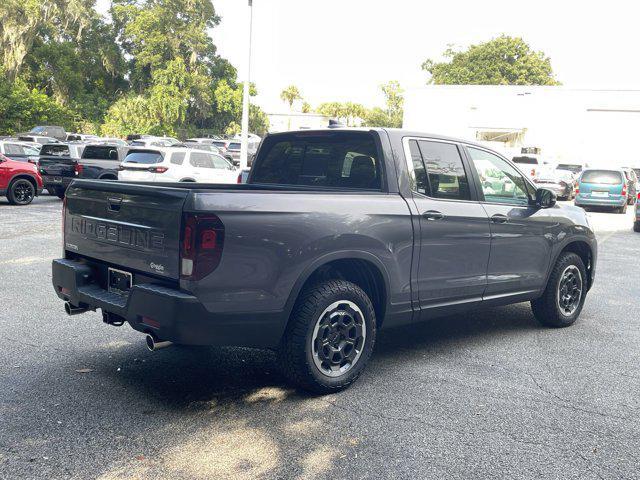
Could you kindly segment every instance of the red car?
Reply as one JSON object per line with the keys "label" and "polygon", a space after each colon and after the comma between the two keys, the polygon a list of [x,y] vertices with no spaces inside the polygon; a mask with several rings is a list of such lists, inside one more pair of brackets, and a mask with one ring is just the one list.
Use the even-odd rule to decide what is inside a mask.
{"label": "red car", "polygon": [[0,155],[0,195],[6,195],[10,203],[16,205],[26,205],[32,202],[33,198],[41,193],[43,186],[42,179],[35,165],[31,163],[12,160],[1,154]]}

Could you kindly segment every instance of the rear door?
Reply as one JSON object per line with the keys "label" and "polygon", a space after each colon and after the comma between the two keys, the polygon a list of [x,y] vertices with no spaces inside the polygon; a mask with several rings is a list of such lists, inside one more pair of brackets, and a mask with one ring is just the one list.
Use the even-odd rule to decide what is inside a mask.
{"label": "rear door", "polygon": [[418,274],[418,289],[421,317],[426,318],[441,311],[463,311],[480,302],[487,283],[487,265],[489,260],[490,240],[489,222],[485,211],[477,201],[465,167],[459,146],[451,142],[421,139],[405,139],[405,151],[409,152],[411,158],[407,159],[411,174],[415,180],[413,188],[413,199],[419,213],[420,239]]}
{"label": "rear door", "polygon": [[81,180],[73,183],[66,192],[65,239],[65,249],[76,254],[103,261],[110,266],[134,272],[143,272],[174,279],[179,279],[179,244],[183,204],[190,190],[151,186]]}
{"label": "rear door", "polygon": [[63,144],[53,144],[49,145],[44,145],[41,150],[39,163],[40,173],[46,177],[45,181],[60,183],[62,182],[62,177],[75,177],[75,169],[77,162],[77,158],[72,157],[75,151],[71,146]]}

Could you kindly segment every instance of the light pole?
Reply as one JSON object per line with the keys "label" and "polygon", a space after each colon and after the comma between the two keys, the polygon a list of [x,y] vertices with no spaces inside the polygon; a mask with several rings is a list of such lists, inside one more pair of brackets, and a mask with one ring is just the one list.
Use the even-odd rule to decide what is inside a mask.
{"label": "light pole", "polygon": [[252,30],[252,6],[253,0],[248,0],[249,14],[249,39],[247,59],[246,70],[246,77],[244,82],[243,95],[242,117],[241,124],[241,140],[240,163],[240,168],[243,169],[247,167],[248,161],[248,147],[249,113],[250,78],[251,62]]}

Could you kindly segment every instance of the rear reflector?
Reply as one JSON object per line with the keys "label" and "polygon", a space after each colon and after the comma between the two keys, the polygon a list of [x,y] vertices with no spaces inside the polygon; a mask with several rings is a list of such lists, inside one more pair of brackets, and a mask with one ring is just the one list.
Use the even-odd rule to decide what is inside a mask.
{"label": "rear reflector", "polygon": [[149,167],[148,170],[149,172],[154,173],[165,173],[168,169],[168,167]]}
{"label": "rear reflector", "polygon": [[224,241],[224,226],[217,216],[209,214],[205,215],[186,213],[184,216],[181,240],[180,271],[180,278],[187,280],[200,280],[215,270],[221,259]]}
{"label": "rear reflector", "polygon": [[76,163],[74,167],[75,174],[77,175],[81,175],[83,171],[83,167],[81,164],[77,163]]}

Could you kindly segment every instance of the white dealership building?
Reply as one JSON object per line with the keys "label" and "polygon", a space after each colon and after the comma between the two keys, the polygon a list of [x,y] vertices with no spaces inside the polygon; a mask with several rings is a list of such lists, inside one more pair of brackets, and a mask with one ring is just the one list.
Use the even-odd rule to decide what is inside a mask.
{"label": "white dealership building", "polygon": [[617,90],[573,89],[560,86],[454,86],[432,85],[408,91],[405,98],[404,128],[462,138],[486,144],[508,156],[518,155],[523,147],[532,147],[540,150],[542,158],[551,163],[578,162],[594,166],[640,166],[640,150],[635,142],[640,133],[640,90]]}

